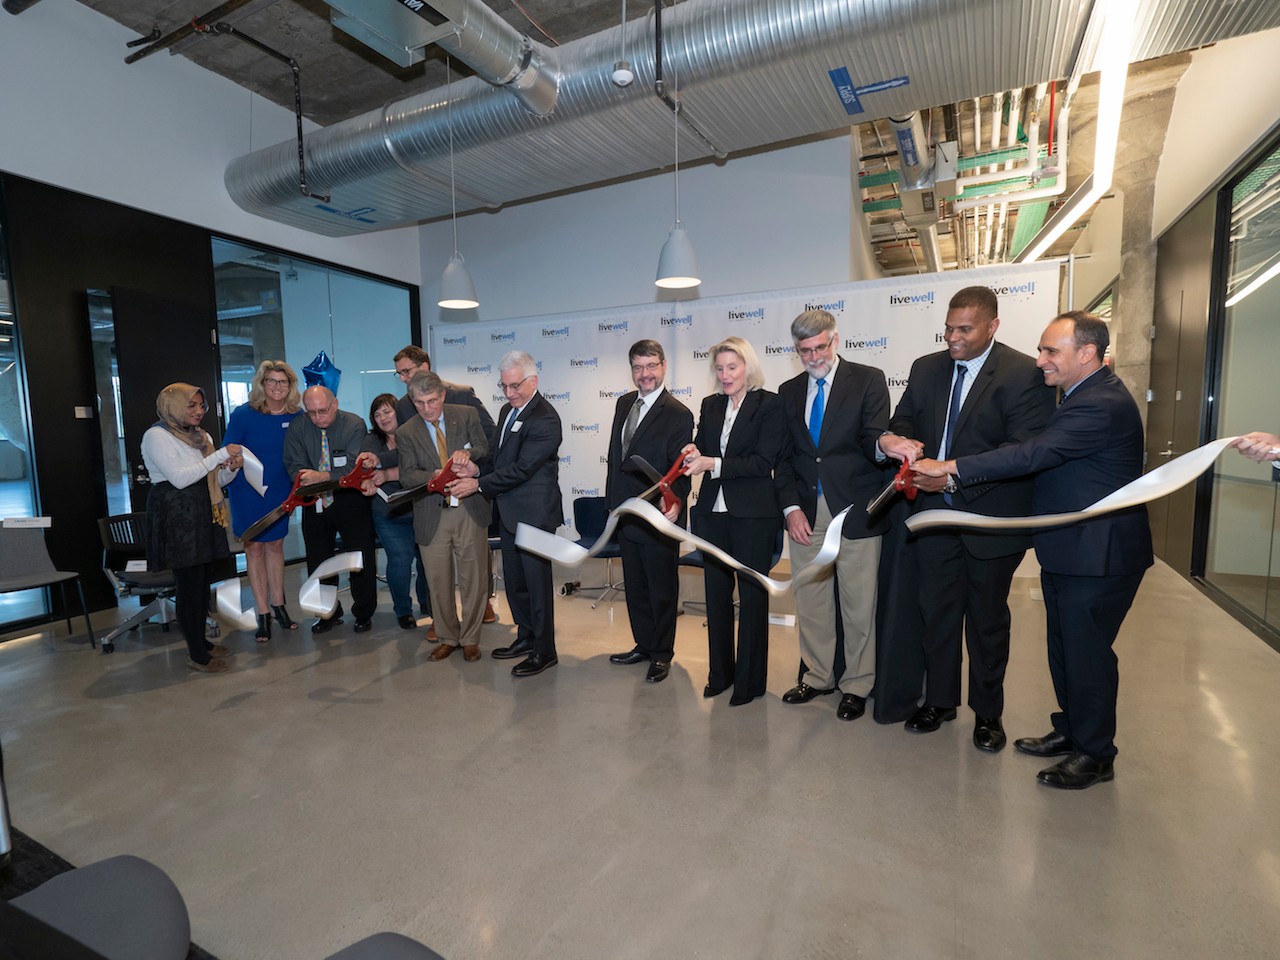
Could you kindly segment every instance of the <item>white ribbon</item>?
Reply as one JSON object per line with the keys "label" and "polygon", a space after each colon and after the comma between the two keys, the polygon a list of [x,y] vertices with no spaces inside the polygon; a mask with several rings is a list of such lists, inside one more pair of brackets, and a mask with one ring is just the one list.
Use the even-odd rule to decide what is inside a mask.
{"label": "white ribbon", "polygon": [[924,511],[907,519],[906,525],[913,533],[942,526],[996,530],[1029,529],[1064,525],[1146,503],[1167,495],[1193,481],[1212,465],[1222,451],[1239,438],[1227,437],[1218,439],[1180,456],[1125,485],[1080,511],[1067,513],[1026,517],[993,517],[954,510],[941,509]]}
{"label": "white ribbon", "polygon": [[243,463],[242,472],[249,483],[260,496],[265,496],[267,487],[264,481],[264,468],[262,463],[250,449],[242,445],[241,452]]}
{"label": "white ribbon", "polygon": [[327,618],[333,615],[337,607],[337,586],[320,583],[322,578],[344,572],[357,572],[363,570],[363,557],[360,551],[352,551],[336,555],[322,562],[301,586],[299,594],[299,605],[305,613],[322,618]]}
{"label": "white ribbon", "polygon": [[828,527],[821,547],[814,560],[795,573],[791,581],[775,580],[735,559],[720,548],[672,523],[656,507],[638,498],[629,498],[610,512],[603,533],[589,549],[557,535],[523,523],[517,525],[515,543],[520,549],[573,568],[602,551],[609,541],[622,514],[636,516],[662,534],[680,542],[687,543],[730,568],[755,579],[773,596],[785,595],[798,580],[814,576],[830,566],[835,560],[839,550],[844,518],[852,507],[847,508],[835,516]]}
{"label": "white ribbon", "polygon": [[215,584],[216,608],[220,616],[236,628],[243,630],[257,629],[256,608],[244,610],[241,605],[241,590],[239,578],[230,578]]}

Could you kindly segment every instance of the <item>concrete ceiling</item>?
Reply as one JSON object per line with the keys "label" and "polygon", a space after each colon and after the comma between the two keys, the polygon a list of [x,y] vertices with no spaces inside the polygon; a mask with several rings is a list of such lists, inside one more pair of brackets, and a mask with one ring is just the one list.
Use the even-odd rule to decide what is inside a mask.
{"label": "concrete ceiling", "polygon": [[[323,127],[446,83],[444,53],[437,46],[428,47],[425,61],[404,69],[330,24],[330,7],[320,0],[258,0],[220,19],[299,63],[304,115]],[[622,3],[611,0],[490,0],[489,6],[518,31],[552,47],[619,25]],[[177,53],[292,111],[294,100],[291,72],[285,65],[232,36],[195,35],[183,43]],[[216,0],[80,0],[85,4],[145,37],[155,29],[163,36],[218,7]],[[628,9],[628,20],[645,15],[649,6],[633,2]],[[454,77],[468,75],[466,67],[453,60]]]}

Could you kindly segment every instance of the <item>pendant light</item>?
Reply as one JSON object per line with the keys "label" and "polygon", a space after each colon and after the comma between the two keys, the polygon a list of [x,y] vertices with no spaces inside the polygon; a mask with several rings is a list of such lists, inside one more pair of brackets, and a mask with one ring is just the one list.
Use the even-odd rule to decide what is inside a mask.
{"label": "pendant light", "polygon": [[680,132],[679,113],[682,108],[678,85],[678,77],[676,75],[672,98],[672,111],[675,136],[674,199],[675,222],[661,251],[655,282],[658,287],[666,289],[684,289],[698,286],[701,282],[691,241],[681,222],[679,212],[679,140]]}
{"label": "pendant light", "polygon": [[448,93],[447,118],[449,137],[449,156],[453,241],[453,255],[448,262],[442,275],[438,305],[446,309],[469,309],[479,307],[473,280],[463,258],[458,250],[457,233],[456,192],[454,172],[453,105],[451,81],[450,59],[446,56],[447,88]]}

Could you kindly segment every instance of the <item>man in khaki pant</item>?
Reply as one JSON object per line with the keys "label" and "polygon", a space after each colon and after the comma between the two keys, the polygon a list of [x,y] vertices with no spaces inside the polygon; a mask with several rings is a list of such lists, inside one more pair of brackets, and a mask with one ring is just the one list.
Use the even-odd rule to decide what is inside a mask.
{"label": "man in khaki pant", "polygon": [[[487,531],[491,518],[491,505],[485,498],[472,495],[461,498],[430,493],[414,501],[414,531],[425,568],[435,615],[434,625],[439,644],[429,657],[442,661],[461,645],[466,661],[480,660],[479,637],[487,599]],[[426,483],[449,462],[487,461],[490,443],[473,407],[444,403],[446,386],[435,373],[420,373],[411,378],[408,387],[417,415],[397,430],[401,485],[411,487]],[[455,577],[461,599],[461,618],[453,598]]]}

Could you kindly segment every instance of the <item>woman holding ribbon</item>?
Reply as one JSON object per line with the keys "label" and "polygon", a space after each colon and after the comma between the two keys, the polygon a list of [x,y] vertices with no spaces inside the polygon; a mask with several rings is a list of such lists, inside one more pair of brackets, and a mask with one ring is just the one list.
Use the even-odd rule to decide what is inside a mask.
{"label": "woman holding ribbon", "polygon": [[226,532],[230,514],[221,488],[230,482],[243,463],[240,445],[231,443],[215,450],[211,437],[200,426],[207,409],[203,389],[184,383],[169,384],[157,398],[158,421],[144,433],[140,448],[151,482],[147,503],[146,543],[148,562],[151,570],[171,570],[175,576],[177,619],[189,650],[189,668],[214,674],[227,671],[226,648],[205,640],[205,621],[208,610],[211,563],[230,556]]}
{"label": "woman holding ribbon", "polygon": [[[236,408],[229,417],[226,442],[242,444],[261,462],[266,493],[260,495],[242,473],[228,488],[235,535],[239,538],[249,526],[282,503],[291,492],[292,482],[283,464],[283,447],[286,430],[302,408],[297,375],[283,360],[263,360],[252,378],[248,402]],[[244,544],[247,574],[253,594],[258,624],[255,637],[260,644],[271,640],[272,614],[280,626],[288,630],[298,629],[284,604],[284,555],[283,542],[290,524],[286,515],[253,540]]]}
{"label": "woman holding ribbon", "polygon": [[[694,443],[684,448],[684,462],[689,476],[705,474],[697,500],[691,511],[693,532],[760,573],[767,573],[772,563],[780,525],[772,471],[783,453],[787,435],[782,407],[777,394],[763,389],[764,376],[752,345],[739,337],[729,337],[709,351],[716,392],[703,400]],[[768,647],[768,594],[756,580],[740,573],[735,577],[740,600],[737,657],[734,652],[734,570],[708,555],[704,559],[710,669],[703,697],[713,697],[733,685],[732,705],[742,705],[765,694]]]}

